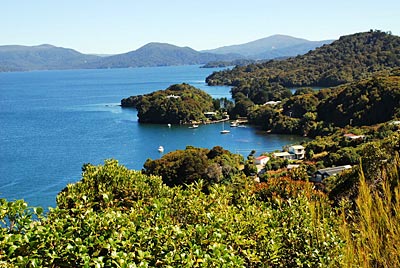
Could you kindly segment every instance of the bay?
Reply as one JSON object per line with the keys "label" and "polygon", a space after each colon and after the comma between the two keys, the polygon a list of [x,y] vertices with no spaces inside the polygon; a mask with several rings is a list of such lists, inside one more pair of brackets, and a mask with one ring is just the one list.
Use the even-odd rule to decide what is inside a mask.
{"label": "bay", "polygon": [[[221,135],[222,124],[201,125],[198,129],[190,129],[186,126],[149,125],[138,123],[136,110],[119,107],[120,100],[128,96],[149,93],[155,90],[164,89],[173,84],[185,82],[204,90],[215,98],[225,97],[230,98],[229,87],[208,87],[204,81],[209,74],[220,69],[207,69],[196,66],[175,66],[173,67],[160,67],[90,70],[39,71],[31,72],[0,73],[0,197],[10,200],[25,199],[30,206],[55,207],[55,196],[69,183],[73,183],[81,179],[81,168],[84,163],[101,164],[107,159],[113,158],[129,168],[140,170],[147,158],[155,159],[163,156],[156,150],[161,144],[165,149],[164,154],[190,145],[198,147],[209,148],[219,145],[231,151],[247,156],[251,150],[256,150],[257,154],[281,149],[284,145],[298,143],[303,138],[295,136],[267,134],[251,127],[239,128],[231,128],[231,134]],[[230,128],[226,123],[225,128]]]}

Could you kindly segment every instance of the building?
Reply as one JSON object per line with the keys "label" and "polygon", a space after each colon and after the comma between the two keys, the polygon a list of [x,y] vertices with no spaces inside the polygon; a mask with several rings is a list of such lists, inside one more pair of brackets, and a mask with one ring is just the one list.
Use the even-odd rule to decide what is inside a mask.
{"label": "building", "polygon": [[288,170],[294,169],[300,167],[300,165],[298,164],[288,164],[287,167]]}
{"label": "building", "polygon": [[291,157],[294,157],[294,155],[289,153],[290,152],[275,152],[277,153],[273,153],[272,156],[276,158],[288,159],[289,160],[294,159]]}
{"label": "building", "polygon": [[212,118],[218,113],[214,112],[204,112],[204,115],[208,118]]}
{"label": "building", "polygon": [[304,147],[301,145],[293,145],[289,147],[289,153],[294,155],[294,158],[291,159],[296,159],[301,160],[299,159],[304,159],[305,155],[305,147]]}
{"label": "building", "polygon": [[282,102],[280,101],[269,101],[263,104],[266,105],[276,105]]}
{"label": "building", "polygon": [[170,95],[169,95],[165,97],[169,99],[172,98],[177,99],[181,97],[173,94]]}
{"label": "building", "polygon": [[288,151],[279,152],[275,153],[272,154],[273,157],[291,160],[299,160],[304,159],[305,155],[305,147],[304,147],[301,145],[291,145],[293,146],[286,147]]}
{"label": "building", "polygon": [[359,139],[361,140],[365,138],[365,136],[363,135],[357,135],[350,133],[342,135],[347,139],[350,140],[359,140]]}
{"label": "building", "polygon": [[270,159],[270,157],[266,156],[260,156],[254,159],[256,160],[254,161],[255,165],[258,165],[265,166],[265,165]]}
{"label": "building", "polygon": [[326,178],[338,174],[347,169],[349,169],[352,167],[349,165],[343,165],[345,166],[340,166],[327,168],[321,169],[317,171],[314,175],[314,176],[310,181],[316,182],[320,182]]}

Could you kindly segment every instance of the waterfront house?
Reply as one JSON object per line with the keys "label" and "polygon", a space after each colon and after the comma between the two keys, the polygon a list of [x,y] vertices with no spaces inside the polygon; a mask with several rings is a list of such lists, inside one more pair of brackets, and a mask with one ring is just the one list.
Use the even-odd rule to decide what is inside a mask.
{"label": "waterfront house", "polygon": [[293,159],[292,157],[294,156],[288,152],[276,152],[271,155],[276,158],[289,159],[287,160]]}
{"label": "waterfront house", "polygon": [[304,159],[305,155],[305,147],[304,147],[301,145],[293,145],[291,146],[290,146],[288,151],[289,151],[290,155],[291,154],[295,156],[291,159],[298,159],[296,160]]}
{"label": "waterfront house", "polygon": [[270,157],[266,156],[260,156],[256,158],[255,159],[255,165],[258,165],[265,166],[265,165],[270,159]]}

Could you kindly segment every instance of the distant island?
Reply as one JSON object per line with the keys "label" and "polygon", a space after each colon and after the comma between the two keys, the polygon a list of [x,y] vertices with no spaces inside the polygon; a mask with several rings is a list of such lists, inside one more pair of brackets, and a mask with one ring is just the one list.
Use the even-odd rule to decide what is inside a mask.
{"label": "distant island", "polygon": [[326,43],[330,43],[330,40],[317,42],[286,36],[276,35],[244,44],[234,46],[227,51],[227,47],[208,51],[197,51],[188,47],[181,47],[170,44],[153,42],[147,44],[136,50],[125,53],[114,55],[86,55],[72,49],[58,47],[51,45],[27,46],[10,45],[4,46],[0,46],[0,72],[42,70],[83,69],[125,68],[134,67],[149,67],[183,65],[202,65],[212,62],[230,62],[236,60],[247,60],[251,61],[255,60],[294,56],[302,54],[309,50]]}
{"label": "distant island", "polygon": [[136,96],[132,96],[121,100],[121,107],[135,107],[138,111],[138,119],[140,123],[174,124],[196,124],[223,119],[224,116],[219,109],[220,107],[220,100],[213,100],[212,97],[205,92],[188,84],[183,83],[183,84],[172,85],[165,90],[161,90],[148,94]]}

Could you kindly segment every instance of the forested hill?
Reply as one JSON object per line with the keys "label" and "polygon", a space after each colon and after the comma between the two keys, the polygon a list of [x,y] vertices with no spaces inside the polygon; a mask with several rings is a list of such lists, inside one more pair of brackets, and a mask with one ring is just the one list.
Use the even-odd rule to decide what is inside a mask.
{"label": "forested hill", "polygon": [[202,53],[188,47],[179,47],[174,45],[163,43],[150,43],[134,51],[131,51],[127,53],[115,55],[113,56],[100,58],[96,61],[88,63],[82,66],[84,68],[119,68],[134,67],[157,66],[186,65],[204,64],[210,61],[233,60],[242,57],[242,56],[235,54],[229,54],[221,55],[210,53]]}
{"label": "forested hill", "polygon": [[252,79],[262,79],[272,83],[276,82],[286,87],[299,86],[334,86],[368,77],[372,73],[379,71],[388,70],[393,67],[400,66],[400,37],[384,32],[372,31],[344,36],[331,44],[320,47],[304,55],[280,61],[276,61],[272,60],[264,63],[252,64],[246,66],[236,67],[234,69],[214,73],[205,79],[209,85],[213,85],[222,84],[235,86]]}
{"label": "forested hill", "polygon": [[138,111],[139,123],[168,123],[175,124],[195,122],[206,120],[204,113],[207,112],[214,111],[214,109],[212,97],[203,91],[187,84],[180,84],[172,85],[165,90],[161,90],[153,92],[152,93],[138,96],[132,96],[121,101],[123,107],[135,106]]}
{"label": "forested hill", "polygon": [[83,54],[75,50],[44,44],[45,45],[33,46],[18,46],[16,45],[0,46],[0,71],[19,71],[42,70],[65,69],[70,69],[77,68],[89,62],[101,58],[97,56]]}

